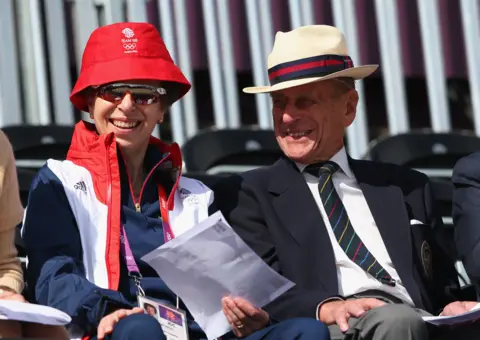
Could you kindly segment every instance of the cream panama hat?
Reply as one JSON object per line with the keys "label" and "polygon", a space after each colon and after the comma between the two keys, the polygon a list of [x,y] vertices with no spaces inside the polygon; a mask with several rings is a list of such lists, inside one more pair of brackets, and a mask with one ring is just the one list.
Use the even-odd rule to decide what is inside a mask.
{"label": "cream panama hat", "polygon": [[355,67],[348,53],[345,38],[341,31],[334,27],[325,25],[302,26],[289,32],[277,32],[275,39],[274,46],[268,58],[268,71],[270,86],[263,86],[247,87],[242,90],[246,93],[267,93],[323,80],[342,77],[348,77],[356,80],[367,77],[377,69],[379,65],[367,65]]}

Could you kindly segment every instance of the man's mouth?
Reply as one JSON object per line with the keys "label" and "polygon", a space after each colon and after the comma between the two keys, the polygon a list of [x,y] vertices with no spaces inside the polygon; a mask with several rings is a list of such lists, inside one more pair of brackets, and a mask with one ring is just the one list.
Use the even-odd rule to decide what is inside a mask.
{"label": "man's mouth", "polygon": [[287,136],[289,136],[295,138],[300,138],[309,135],[314,130],[300,131],[293,131],[287,130],[286,132]]}

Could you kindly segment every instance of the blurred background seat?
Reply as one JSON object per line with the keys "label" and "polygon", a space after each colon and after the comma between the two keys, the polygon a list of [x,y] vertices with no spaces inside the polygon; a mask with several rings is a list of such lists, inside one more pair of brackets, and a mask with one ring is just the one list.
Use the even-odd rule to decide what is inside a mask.
{"label": "blurred background seat", "polygon": [[451,178],[453,168],[459,159],[472,153],[480,150],[480,138],[472,134],[448,133],[436,133],[415,131],[410,133],[396,135],[378,139],[373,141],[365,158],[381,162],[387,162],[410,167],[425,173],[432,178]]}
{"label": "blurred background seat", "polygon": [[436,206],[439,212],[442,217],[445,226],[449,227],[453,227],[453,222],[451,217],[453,196],[454,187],[450,180],[439,178],[432,178],[430,181],[433,194],[437,206]]}
{"label": "blurred background seat", "polygon": [[24,207],[27,205],[29,192],[32,181],[36,174],[36,170],[34,169],[27,168],[17,167],[17,174],[19,186],[20,199]]}
{"label": "blurred background seat", "polygon": [[[36,169],[17,167],[17,174],[19,186],[19,192],[21,201],[23,206],[26,207],[28,202],[28,197],[31,184],[36,174]],[[21,232],[22,222],[16,228],[15,243],[19,257],[23,267],[25,267],[26,261],[26,253],[24,243],[21,237]]]}
{"label": "blurred background seat", "polygon": [[46,160],[50,158],[59,159],[65,159],[68,151],[73,133],[74,127],[72,126],[48,125],[44,126],[38,125],[21,125],[17,126],[9,126],[1,128],[11,142],[16,160],[17,167],[27,169],[38,169],[45,164]]}
{"label": "blurred background seat", "polygon": [[204,131],[187,141],[182,148],[184,161],[187,171],[187,177],[190,172],[214,174],[236,173],[252,169],[261,166],[272,164],[277,160],[282,153],[276,141],[273,130],[261,130],[246,128],[240,129],[208,130]]}
{"label": "blurred background seat", "polygon": [[227,173],[211,174],[206,173],[202,172],[188,172],[184,174],[185,177],[190,178],[196,179],[200,181],[207,186],[212,189],[219,181],[231,175]]}

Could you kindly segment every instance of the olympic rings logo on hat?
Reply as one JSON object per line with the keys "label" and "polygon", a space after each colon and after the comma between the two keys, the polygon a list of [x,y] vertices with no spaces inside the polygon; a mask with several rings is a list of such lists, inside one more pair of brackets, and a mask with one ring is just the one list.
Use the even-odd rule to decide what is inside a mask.
{"label": "olympic rings logo on hat", "polygon": [[123,44],[124,49],[129,50],[134,50],[136,48],[136,44],[134,43],[129,44],[125,43],[126,44]]}

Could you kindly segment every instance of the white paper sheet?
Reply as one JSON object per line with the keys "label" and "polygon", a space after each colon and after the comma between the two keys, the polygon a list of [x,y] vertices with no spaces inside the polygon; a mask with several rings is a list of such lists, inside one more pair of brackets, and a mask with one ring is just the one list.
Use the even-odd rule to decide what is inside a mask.
{"label": "white paper sheet", "polygon": [[71,321],[70,316],[59,310],[46,306],[15,301],[5,300],[0,300],[0,319],[5,320],[11,320],[36,323],[51,325],[68,325]]}
{"label": "white paper sheet", "polygon": [[221,304],[221,299],[228,295],[245,298],[257,307],[263,307],[294,286],[292,282],[275,272],[243,242],[226,221],[221,213],[217,212],[201,223],[141,258],[152,267],[170,288],[176,294],[181,298],[209,339],[214,339],[223,335],[231,329],[222,311]]}
{"label": "white paper sheet", "polygon": [[451,325],[460,324],[468,322],[472,322],[480,319],[480,303],[473,308],[468,312],[455,316],[428,316],[422,317],[425,322],[438,326],[447,325]]}

